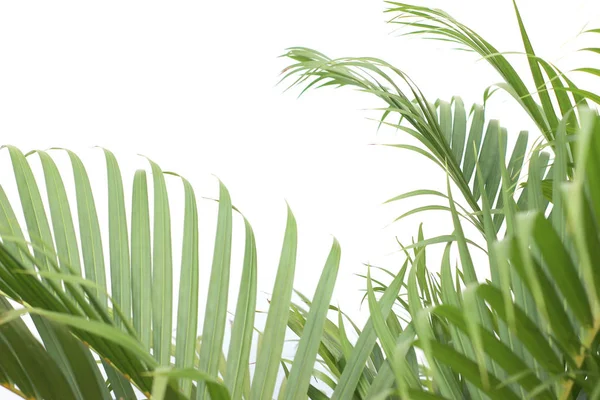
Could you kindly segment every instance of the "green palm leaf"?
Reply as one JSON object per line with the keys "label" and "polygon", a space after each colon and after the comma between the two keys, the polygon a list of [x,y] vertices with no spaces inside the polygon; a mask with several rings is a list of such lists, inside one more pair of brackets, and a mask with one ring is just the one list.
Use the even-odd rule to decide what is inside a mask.
{"label": "green palm leaf", "polygon": [[[280,266],[264,336],[271,343],[259,352],[257,372],[251,382],[249,365],[256,298],[256,245],[250,224],[246,221],[246,248],[243,273],[228,357],[223,356],[223,343],[226,321],[233,210],[227,189],[220,183],[219,214],[207,308],[202,311],[205,321],[199,352],[196,345],[199,286],[199,264],[198,211],[194,192],[188,181],[181,177],[185,195],[181,270],[177,310],[171,304],[173,286],[169,203],[164,174],[157,164],[150,162],[153,175],[154,207],[151,211],[146,173],[138,170],[134,175],[130,231],[128,227],[121,173],[116,158],[105,149],[108,183],[108,246],[111,262],[105,271],[100,223],[90,182],[84,164],[76,154],[68,152],[74,176],[79,232],[75,229],[62,173],[48,152],[37,152],[42,162],[51,220],[47,217],[41,193],[27,158],[17,148],[9,147],[9,151],[26,217],[26,231],[32,243],[27,242],[8,198],[0,186],[0,292],[26,305],[24,310],[15,311],[8,308],[0,314],[0,329],[24,328],[18,317],[30,312],[44,343],[41,359],[61,374],[54,382],[64,381],[64,396],[39,395],[52,392],[47,380],[38,380],[31,365],[17,367],[15,357],[0,360],[0,379],[16,393],[47,398],[134,398],[133,384],[147,396],[152,393],[172,399],[212,396],[247,398],[252,395],[250,387],[257,393],[273,393],[277,379],[293,285],[297,235],[294,217],[290,209]],[[335,243],[326,266],[322,284],[307,314],[305,348],[292,370],[291,395],[310,391],[309,381],[321,341],[321,332],[329,330],[333,324],[326,319],[329,301],[339,266],[339,246]],[[176,337],[172,337],[171,318],[177,314]],[[107,288],[105,272],[111,273],[111,288]],[[154,212],[154,229],[150,228],[150,211]],[[102,377],[103,371],[108,378],[108,386]]]}
{"label": "green palm leaf", "polygon": [[[432,105],[409,77],[400,70],[381,60],[373,58],[351,58],[331,59],[314,50],[303,48],[291,48],[284,56],[296,62],[284,70],[282,81],[298,76],[292,85],[306,84],[303,92],[312,86],[321,87],[327,85],[352,86],[361,91],[376,95],[388,104],[382,118],[383,123],[392,114],[399,115],[399,122],[392,125],[414,137],[422,144],[423,148],[413,148],[447,169],[451,178],[461,191],[473,213],[479,216],[480,208],[479,201],[481,195],[478,178],[472,179],[475,165],[479,164],[482,171],[483,186],[494,209],[503,207],[503,198],[498,195],[501,176],[499,165],[501,152],[506,153],[507,133],[497,120],[491,120],[485,125],[485,108],[477,104],[472,107],[468,118],[464,104],[459,97],[454,97],[451,103],[438,100]],[[527,146],[527,133],[522,131],[510,156],[508,169],[514,181],[518,181]],[[503,217],[499,214],[495,219],[496,230],[500,229]],[[483,232],[482,218],[474,218],[476,226]],[[393,145],[402,148],[407,145]]]}

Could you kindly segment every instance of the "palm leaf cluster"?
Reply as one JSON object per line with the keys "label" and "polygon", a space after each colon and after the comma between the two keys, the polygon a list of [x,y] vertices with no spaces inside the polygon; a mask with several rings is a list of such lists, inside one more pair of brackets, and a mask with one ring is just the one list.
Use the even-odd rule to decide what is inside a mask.
{"label": "palm leaf cluster", "polygon": [[[156,163],[150,161],[153,198],[149,197],[149,181],[145,170],[136,171],[133,183],[131,212],[127,213],[120,168],[113,154],[105,149],[108,186],[108,247],[110,259],[105,262],[99,221],[91,186],[84,164],[76,154],[68,152],[74,177],[75,208],[69,204],[63,177],[49,152],[39,151],[25,155],[16,148],[7,146],[15,176],[28,242],[5,192],[0,187],[0,220],[2,243],[0,247],[0,282],[2,315],[0,319],[0,345],[2,349],[0,379],[5,387],[26,398],[61,399],[136,399],[135,387],[148,397],[212,399],[270,398],[275,388],[285,335],[295,269],[297,238],[296,222],[289,208],[279,267],[265,328],[260,336],[269,346],[260,346],[252,379],[249,374],[257,291],[257,248],[252,227],[245,218],[245,246],[241,281],[227,356],[223,352],[230,279],[234,210],[227,188],[221,183],[213,260],[206,308],[202,313],[198,306],[200,274],[198,228],[199,220],[195,194],[188,181],[180,177],[185,195],[182,252],[179,285],[175,285],[171,237],[170,207],[164,173]],[[291,369],[290,395],[308,386],[322,328],[339,266],[340,246],[334,241],[308,319],[307,332],[300,344],[306,357],[298,357]],[[37,156],[41,162],[46,191],[40,189],[30,165]],[[41,344],[19,317],[30,313]],[[197,331],[199,315],[205,315],[202,333]],[[14,309],[6,297],[21,304],[21,308]],[[78,226],[76,230],[72,208],[76,211]],[[178,308],[174,307],[174,295],[178,297]],[[107,272],[111,278],[107,288]]]}
{"label": "palm leaf cluster", "polygon": [[[442,208],[452,216],[453,233],[428,239],[421,228],[412,245],[401,247],[406,259],[398,271],[378,268],[390,281],[371,274],[372,266],[364,274],[370,319],[360,328],[340,308],[329,305],[340,262],[340,245],[334,241],[312,300],[296,291],[298,301],[292,301],[297,239],[296,222],[290,209],[266,325],[255,340],[257,248],[251,225],[243,216],[245,239],[241,281],[228,348],[224,350],[231,265],[233,220],[237,213],[225,186],[220,182],[216,232],[206,309],[198,309],[199,280],[204,274],[199,262],[198,213],[195,194],[189,182],[149,161],[150,179],[145,169],[134,173],[131,206],[125,205],[125,190],[118,162],[112,153],[104,149],[108,188],[108,243],[103,243],[92,183],[79,156],[67,150],[75,185],[68,188],[52,154],[58,150],[24,153],[13,147],[6,147],[13,169],[22,217],[0,186],[0,384],[26,399],[134,398],[141,395],[155,399],[493,399],[583,399],[600,397],[600,273],[600,117],[594,107],[600,96],[579,87],[557,67],[536,55],[515,1],[514,7],[533,88],[501,52],[471,29],[440,10],[389,1],[390,24],[403,26],[406,35],[418,35],[452,43],[481,56],[503,79],[484,91],[484,103],[466,106],[460,97],[430,101],[405,72],[376,58],[330,58],[317,51],[300,47],[289,49],[285,56],[291,61],[281,79],[302,87],[349,86],[377,97],[384,105],[380,123],[393,126],[418,144],[395,143],[388,145],[422,154],[448,174],[445,190],[426,188],[398,195],[390,203],[417,196],[434,196],[440,204],[418,207],[398,217]],[[542,144],[532,145],[529,132],[508,132],[499,121],[486,118],[486,104],[497,89],[507,92],[528,113],[538,129]],[[174,276],[170,205],[165,178],[181,180],[185,194],[180,276]],[[290,361],[281,357],[288,329],[300,338],[295,356]],[[426,251],[431,244],[445,244],[440,265],[432,265]],[[471,254],[474,245],[484,249],[487,260],[481,265]],[[463,224],[473,224],[479,237],[468,238]],[[34,158],[41,163],[42,173],[36,177],[31,167]],[[584,67],[578,71],[600,76],[597,68]],[[30,314],[34,329],[20,317]],[[68,191],[74,191],[75,204],[69,204]],[[597,35],[600,30],[591,28],[586,34]]]}
{"label": "palm leaf cluster", "polygon": [[[421,399],[496,398],[596,398],[600,393],[598,370],[598,298],[596,289],[599,241],[597,160],[599,135],[598,114],[588,108],[599,98],[591,92],[581,89],[555,66],[536,56],[517,6],[513,3],[532,79],[537,87],[529,89],[506,57],[478,34],[440,10],[392,2],[387,12],[394,14],[389,22],[407,27],[406,35],[419,35],[450,42],[481,55],[505,80],[485,90],[484,101],[496,90],[505,90],[523,107],[538,127],[543,142],[528,152],[528,132],[520,132],[511,151],[507,151],[507,133],[497,120],[485,121],[485,104],[472,106],[468,115],[460,97],[429,102],[406,73],[381,60],[372,58],[331,58],[308,48],[292,48],[284,55],[294,62],[284,70],[283,79],[308,88],[330,86],[352,86],[386,102],[381,120],[418,140],[421,145],[391,144],[426,156],[445,171],[449,179],[446,191],[424,189],[398,195],[387,202],[425,195],[440,197],[446,204],[415,208],[399,217],[433,209],[449,210],[454,226],[453,234],[426,240],[420,230],[417,242],[404,248],[408,259],[389,285],[367,276],[367,295],[371,317],[352,352],[338,351],[346,348],[343,320],[330,329],[335,344],[323,342],[322,359],[338,353],[338,369],[329,367],[333,398],[402,398]],[[466,238],[462,224],[466,221],[476,226],[486,244],[487,263],[475,266],[470,249],[474,242]],[[440,266],[426,265],[426,246],[447,241]],[[454,199],[451,181],[465,199],[465,207]],[[482,268],[489,269],[490,281],[482,280]],[[453,253],[459,258],[459,267],[453,268]],[[376,291],[385,291],[379,301],[375,295]],[[398,122],[387,122],[395,114]],[[579,69],[593,74],[593,68]]]}

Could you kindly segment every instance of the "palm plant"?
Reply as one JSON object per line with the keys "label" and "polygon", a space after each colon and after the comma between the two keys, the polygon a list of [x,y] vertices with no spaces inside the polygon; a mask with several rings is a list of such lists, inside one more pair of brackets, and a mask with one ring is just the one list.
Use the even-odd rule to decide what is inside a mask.
{"label": "palm plant", "polygon": [[[432,194],[448,204],[418,207],[401,216],[434,209],[446,209],[452,214],[454,233],[425,240],[421,229],[416,242],[403,248],[407,261],[389,284],[374,280],[367,272],[367,296],[371,317],[354,346],[347,341],[343,319],[329,327],[329,341],[324,341],[320,354],[326,365],[333,399],[360,398],[403,398],[420,399],[597,398],[600,394],[598,369],[599,313],[597,267],[600,263],[598,162],[600,119],[590,103],[600,103],[598,95],[580,88],[555,66],[536,56],[516,4],[513,3],[531,75],[536,87],[530,90],[504,55],[478,34],[440,10],[389,1],[390,22],[408,27],[408,33],[451,42],[480,55],[498,72],[504,81],[485,90],[485,101],[496,90],[505,90],[523,107],[537,126],[543,142],[533,148],[526,164],[528,132],[520,132],[513,150],[507,153],[507,132],[496,120],[485,121],[485,105],[472,105],[468,118],[462,99],[428,101],[412,80],[398,68],[375,58],[330,58],[317,51],[305,48],[292,48],[284,55],[294,62],[283,71],[283,80],[295,79],[291,86],[304,85],[302,93],[310,87],[351,86],[378,97],[386,103],[381,120],[418,140],[422,146],[396,144],[392,146],[422,154],[447,172],[448,182],[446,193],[428,188],[398,195],[388,202]],[[469,247],[476,243],[465,237],[461,220],[476,226],[484,241],[488,262],[476,268]],[[446,242],[442,264],[433,274],[427,264],[426,246]],[[452,268],[452,243],[456,243],[460,267]],[[465,206],[454,200],[451,181],[465,199]],[[490,281],[481,280],[481,268],[489,268]],[[600,75],[598,68],[580,68],[582,72]],[[378,301],[375,295],[377,291],[385,292]],[[397,122],[387,122],[395,114]],[[585,33],[600,33],[597,28]],[[521,174],[524,164],[528,174]]]}
{"label": "palm plant", "polygon": [[[109,228],[109,264],[105,264],[100,229],[92,188],[84,165],[77,155],[68,151],[74,177],[78,230],[74,225],[65,185],[56,163],[48,152],[36,151],[25,155],[10,145],[7,150],[10,155],[24,217],[27,240],[4,190],[0,188],[0,221],[2,242],[0,246],[0,350],[0,380],[5,387],[24,398],[57,399],[136,399],[134,386],[147,397],[178,399],[215,399],[270,398],[275,388],[284,341],[295,268],[297,235],[295,218],[289,208],[280,262],[262,340],[269,345],[259,346],[254,373],[250,376],[249,363],[252,344],[257,290],[257,250],[252,227],[245,218],[245,246],[242,277],[227,355],[223,353],[233,234],[232,221],[234,208],[226,188],[221,182],[214,252],[202,334],[198,336],[199,261],[198,216],[195,193],[189,182],[181,177],[185,195],[181,269],[178,290],[178,308],[173,307],[174,274],[172,262],[170,207],[165,181],[165,174],[156,163],[150,161],[154,197],[150,199],[146,171],[138,170],[134,178],[129,230],[120,168],[113,154],[105,149],[108,186]],[[300,344],[304,355],[295,359],[288,386],[301,392],[308,386],[339,265],[340,247],[334,239],[309,315],[305,334]],[[43,168],[49,217],[45,210],[41,190],[29,165],[38,156]],[[19,317],[30,314],[43,346]],[[153,204],[153,230],[150,229],[150,200]],[[7,297],[23,306],[13,309]],[[107,271],[111,279],[109,291],[106,281]],[[177,316],[174,339],[172,320]]]}
{"label": "palm plant", "polygon": [[[447,190],[423,189],[395,196],[390,202],[417,196],[435,196],[445,203],[413,209],[410,213],[445,208],[452,216],[454,233],[426,240],[421,228],[413,245],[401,247],[407,258],[398,272],[380,269],[393,279],[388,283],[371,277],[371,266],[365,273],[370,320],[360,329],[340,309],[329,305],[339,265],[340,248],[335,240],[313,298],[296,293],[300,301],[292,301],[296,251],[296,221],[289,210],[278,271],[264,331],[259,334],[254,372],[250,370],[256,300],[257,251],[251,225],[244,217],[245,245],[242,277],[228,351],[224,350],[234,211],[227,189],[220,183],[214,253],[202,333],[197,332],[200,265],[196,197],[190,184],[182,177],[185,195],[180,286],[176,288],[172,258],[170,202],[164,172],[150,160],[152,191],[145,170],[135,172],[129,221],[121,173],[114,155],[105,149],[108,191],[108,266],[91,184],[81,158],[68,151],[73,176],[78,230],[62,174],[49,152],[37,151],[26,154],[8,146],[25,224],[21,226],[7,194],[0,188],[0,383],[22,397],[44,399],[135,398],[136,390],[153,399],[273,399],[278,378],[281,382],[278,399],[428,399],[595,398],[600,394],[598,276],[595,266],[600,265],[600,187],[596,179],[600,171],[600,118],[591,106],[600,96],[578,87],[555,66],[536,56],[515,3],[516,15],[535,89],[529,88],[508,60],[481,36],[440,10],[391,2],[391,23],[408,26],[409,33],[452,42],[481,55],[504,80],[484,92],[486,101],[495,89],[507,91],[532,117],[544,141],[528,155],[528,132],[520,132],[513,150],[507,151],[507,132],[498,121],[485,119],[485,104],[466,108],[460,97],[430,102],[406,74],[384,61],[371,58],[331,59],[309,48],[291,48],[286,55],[292,62],[282,77],[306,86],[353,86],[386,102],[381,120],[418,140],[421,145],[391,144],[424,155],[448,174]],[[481,240],[466,238],[462,225],[466,221],[475,226],[484,242],[490,279],[484,283],[469,250]],[[301,337],[294,360],[280,359],[287,328]],[[427,246],[446,243],[438,273],[428,263]],[[39,185],[29,163],[38,156],[46,185]],[[25,314],[31,315],[35,330],[20,318]],[[461,267],[452,268],[454,245]],[[583,72],[600,75],[596,68],[581,68]],[[173,306],[173,292],[178,293],[178,307]],[[454,199],[457,189],[464,201]],[[327,319],[332,310],[338,318]]]}

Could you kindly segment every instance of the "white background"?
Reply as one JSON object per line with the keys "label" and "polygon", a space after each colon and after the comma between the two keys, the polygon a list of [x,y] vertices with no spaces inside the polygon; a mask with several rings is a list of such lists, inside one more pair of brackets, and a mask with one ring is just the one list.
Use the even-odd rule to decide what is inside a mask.
{"label": "white background", "polygon": [[[166,170],[179,172],[192,182],[199,197],[217,196],[215,174],[229,187],[234,204],[243,211],[254,227],[258,243],[260,307],[265,307],[266,293],[271,292],[285,225],[285,200],[291,205],[299,226],[299,242],[296,287],[311,297],[334,235],[340,240],[343,254],[339,280],[333,300],[360,323],[364,322],[366,306],[358,310],[365,282],[352,274],[366,272],[363,263],[373,263],[397,271],[401,261],[394,236],[408,242],[423,220],[426,236],[452,233],[447,216],[440,212],[412,217],[397,225],[387,226],[396,217],[419,202],[382,206],[382,202],[397,194],[423,187],[444,190],[445,177],[435,166],[407,152],[367,144],[401,142],[405,139],[387,128],[376,132],[378,114],[364,110],[382,106],[376,99],[350,89],[310,91],[297,100],[298,90],[283,93],[285,85],[276,86],[279,72],[290,63],[278,57],[290,46],[312,47],[332,57],[373,56],[391,62],[409,74],[431,100],[461,95],[467,105],[481,101],[483,90],[500,79],[489,66],[472,55],[452,50],[447,44],[399,37],[387,23],[382,1],[277,1],[181,2],[0,2],[0,143],[17,145],[22,150],[68,147],[81,153],[96,187],[100,219],[106,220],[104,165],[99,145],[113,150],[119,158],[128,189],[134,169],[146,166],[138,154],[149,156]],[[593,0],[526,0],[519,3],[537,54],[567,69],[582,66],[598,66],[599,59],[575,53],[599,38],[575,38],[588,21],[591,28],[600,26],[600,3]],[[452,0],[425,3],[442,8],[477,31],[501,51],[523,51],[510,0]],[[210,200],[200,200],[201,248],[201,288],[206,294],[215,224],[215,206]],[[527,118],[509,99],[500,95],[494,98],[486,116],[499,118],[514,136],[519,129],[533,129]],[[179,182],[170,178],[171,201],[174,212],[174,253],[177,258],[181,199]],[[0,154],[2,184],[15,193],[5,149]],[[241,268],[239,251],[234,254],[230,306],[232,311]],[[239,230],[235,245],[242,245],[243,231]]]}

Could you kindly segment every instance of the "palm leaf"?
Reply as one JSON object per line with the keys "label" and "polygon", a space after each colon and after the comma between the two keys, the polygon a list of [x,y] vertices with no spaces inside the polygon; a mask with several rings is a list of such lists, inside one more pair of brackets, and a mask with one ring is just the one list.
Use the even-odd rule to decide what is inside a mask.
{"label": "palm leaf", "polygon": [[[37,152],[42,162],[51,219],[47,218],[42,195],[29,161],[17,148],[9,147],[21,202],[24,206],[28,242],[8,199],[0,186],[0,292],[27,306],[18,312],[8,308],[0,314],[0,329],[24,328],[19,319],[25,312],[31,314],[45,345],[34,350],[47,367],[62,374],[53,381],[60,382],[64,395],[48,395],[53,389],[36,385],[50,385],[48,380],[38,380],[33,365],[17,366],[14,356],[0,360],[0,379],[16,393],[52,398],[110,398],[109,390],[118,398],[134,398],[132,383],[147,396],[154,392],[168,399],[200,397],[216,393],[223,398],[248,398],[253,393],[272,393],[277,380],[291,297],[295,266],[297,234],[295,220],[290,209],[279,270],[264,335],[271,345],[262,347],[258,357],[258,368],[251,383],[249,365],[256,298],[256,245],[250,224],[246,221],[246,250],[243,273],[228,357],[224,357],[222,348],[226,321],[233,210],[227,189],[220,183],[219,214],[207,307],[203,312],[205,320],[199,352],[196,345],[198,306],[199,249],[197,204],[194,192],[188,181],[181,177],[185,195],[181,270],[177,310],[172,305],[173,298],[170,207],[164,173],[156,163],[150,161],[153,178],[154,206],[151,211],[146,173],[138,170],[134,175],[130,230],[127,224],[128,213],[124,203],[125,192],[118,162],[111,152],[104,150],[108,180],[108,250],[111,260],[106,271],[103,256],[104,250],[92,186],[83,163],[75,153],[68,153],[74,175],[79,231],[75,229],[62,173],[48,152]],[[322,284],[307,315],[305,349],[292,369],[291,394],[314,391],[309,381],[321,341],[321,332],[331,330],[326,314],[339,263],[339,246],[336,241],[326,266]],[[177,314],[176,332],[172,339],[171,318]],[[150,230],[150,212],[154,212],[154,229]],[[106,272],[111,274],[111,288],[107,287]],[[108,386],[102,379],[102,369],[108,378]],[[30,333],[23,343],[33,340]]]}
{"label": "palm leaf", "polygon": [[[506,154],[507,133],[497,120],[490,120],[486,127],[484,106],[474,105],[468,115],[460,97],[454,97],[451,102],[437,101],[432,105],[409,77],[400,70],[381,60],[373,58],[351,58],[331,59],[314,50],[303,48],[291,48],[284,56],[296,62],[284,70],[282,81],[298,76],[292,85],[306,84],[305,90],[322,82],[339,86],[353,86],[364,92],[376,95],[388,104],[381,121],[383,122],[392,114],[399,114],[399,122],[392,125],[414,137],[422,144],[423,148],[413,148],[447,169],[450,177],[458,187],[474,214],[480,215],[480,192],[478,178],[472,179],[475,165],[479,164],[482,171],[483,186],[494,208],[502,208],[503,200],[498,194],[501,175],[498,167],[502,150]],[[527,145],[527,132],[521,132],[514,148],[510,154],[509,171],[515,182],[518,180]],[[482,218],[477,216],[474,223],[483,232]],[[500,229],[502,218],[499,214],[496,218],[496,230]],[[393,145],[404,149],[408,145]]]}

